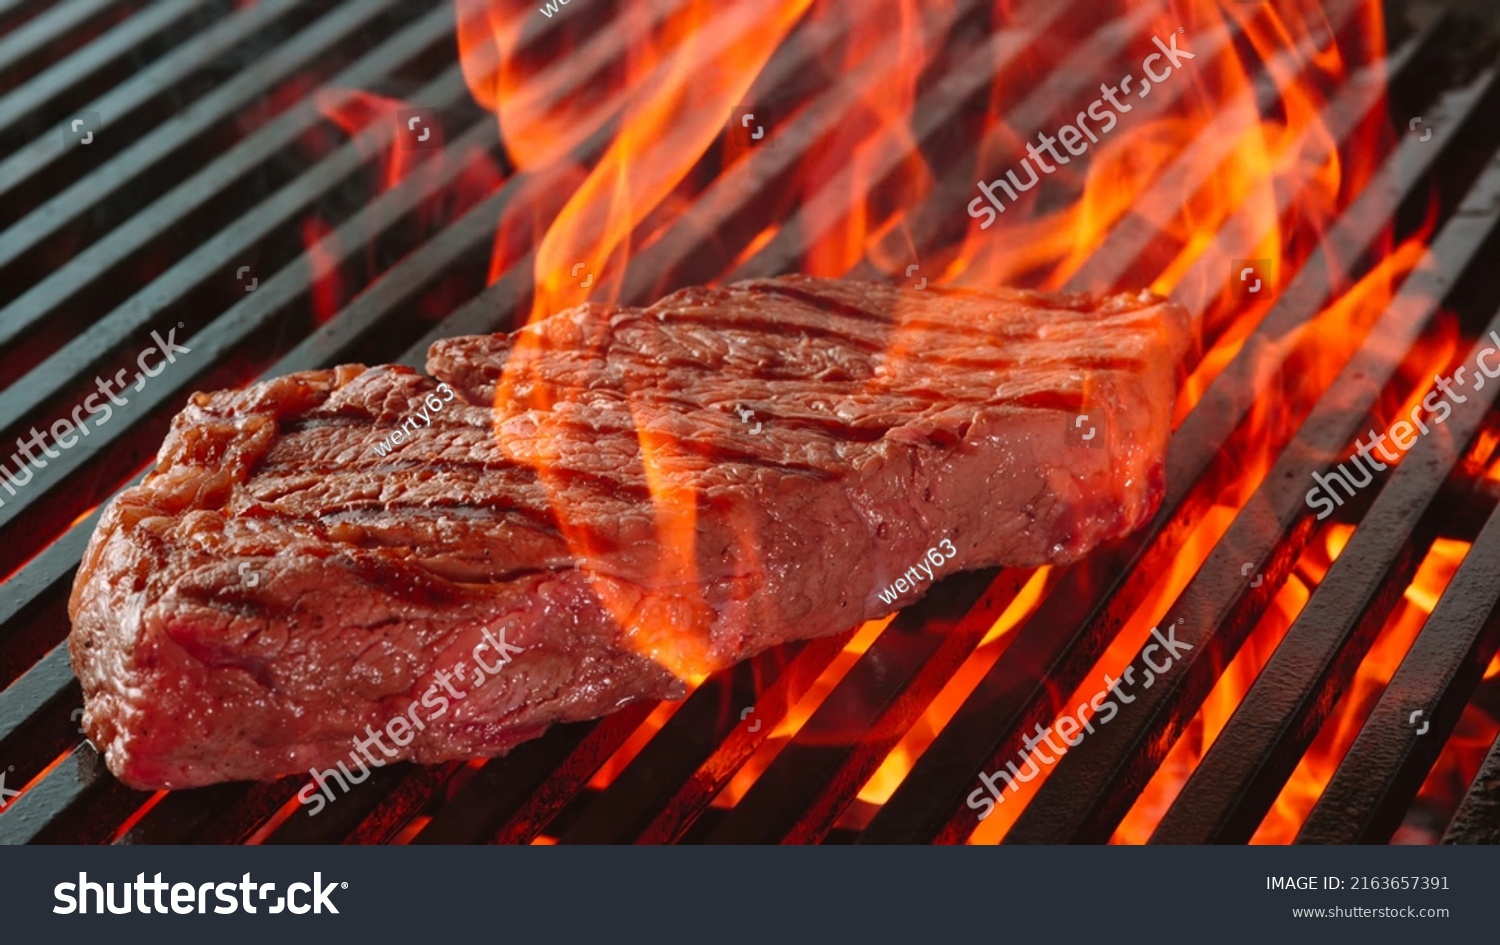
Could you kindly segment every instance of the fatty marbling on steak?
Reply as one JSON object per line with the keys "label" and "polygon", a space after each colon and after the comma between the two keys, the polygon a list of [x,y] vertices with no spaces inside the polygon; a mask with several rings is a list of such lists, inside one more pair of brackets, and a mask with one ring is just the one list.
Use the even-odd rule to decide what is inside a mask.
{"label": "fatty marbling on steak", "polygon": [[[678,292],[645,309],[581,305],[511,334],[450,339],[432,346],[426,376],[402,367],[351,365],[277,378],[242,391],[198,393],[175,419],[152,474],[108,508],[84,558],[71,599],[71,655],[86,698],[85,728],[121,780],[138,788],[177,788],[326,768],[349,756],[352,741],[406,713],[486,637],[522,648],[503,669],[424,724],[396,756],[426,762],[500,754],[556,723],[601,716],[633,700],[680,695],[678,674],[723,667],[783,641],[831,634],[916,600],[915,586],[888,605],[878,594],[946,538],[958,552],[941,570],[1067,562],[1145,522],[1158,504],[1178,370],[1194,339],[1185,311],[1147,293],[1106,298],[926,289],[790,277]],[[1108,419],[1086,445],[1069,437],[1084,409]]]}

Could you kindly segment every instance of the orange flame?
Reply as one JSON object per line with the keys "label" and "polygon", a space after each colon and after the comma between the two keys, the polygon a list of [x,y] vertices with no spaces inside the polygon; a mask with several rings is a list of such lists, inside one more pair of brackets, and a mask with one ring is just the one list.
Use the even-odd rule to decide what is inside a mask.
{"label": "orange flame", "polygon": [[421,152],[400,147],[394,135],[383,145],[360,132],[379,124],[395,127],[397,111],[407,106],[399,100],[360,90],[322,88],[313,96],[319,111],[347,134],[366,159],[374,161],[381,168],[382,190],[395,186],[410,172]]}
{"label": "orange flame", "polygon": [[1439,539],[1419,568],[1404,599],[1383,628],[1340,703],[1338,710],[1324,725],[1250,841],[1259,844],[1290,843],[1360,731],[1384,689],[1468,550],[1468,543]]}
{"label": "orange flame", "polygon": [[[601,275],[618,249],[628,258],[631,233],[666,198],[723,132],[725,117],[744,98],[755,76],[811,0],[743,0],[729,4],[692,3],[668,20],[667,35],[695,35],[696,42],[687,43],[659,68],[644,70],[634,63],[629,81],[643,83],[627,103],[620,132],[596,168],[574,194],[545,237],[537,253],[533,319],[542,318],[590,297],[572,268],[580,262]],[[663,54],[648,43],[646,60],[654,67]]]}
{"label": "orange flame", "polygon": [[[563,514],[586,487],[565,473],[569,452],[602,429],[581,429],[579,404],[635,435],[636,451],[621,460],[620,480],[651,503],[638,540],[650,548],[652,592],[601,577],[595,590],[636,648],[689,681],[718,666],[718,654],[703,629],[714,613],[695,587],[704,529],[694,475],[701,459],[685,450],[650,389],[605,390],[588,355],[606,344],[560,312],[588,301],[638,303],[621,295],[633,259],[715,184],[760,168],[764,153],[721,156],[713,146],[792,30],[846,17],[827,97],[805,96],[778,127],[802,121],[821,136],[798,155],[788,188],[799,200],[794,212],[726,238],[721,278],[771,248],[796,245],[795,268],[828,276],[913,262],[917,213],[954,213],[928,139],[919,140],[916,121],[933,72],[954,55],[943,27],[973,12],[965,1],[876,0],[873,14],[794,0],[629,0],[552,20],[530,3],[458,0],[464,74],[477,101],[495,114],[506,151],[539,189],[500,220],[490,278],[509,272],[534,249],[532,306],[496,391],[496,436],[511,458],[537,469],[576,557],[614,553]],[[1053,69],[1040,55],[991,85],[976,147],[982,174],[1017,168],[1043,130],[1078,157],[1023,194],[988,227],[971,218],[963,235],[920,268],[925,276],[957,283],[1113,290],[1123,278],[1175,296],[1200,317],[1210,346],[1186,383],[1176,413],[1182,419],[1237,358],[1253,365],[1237,395],[1256,399],[1224,487],[1072,700],[1092,695],[1100,672],[1118,673],[1198,569],[1423,254],[1430,227],[1398,246],[1383,245],[1372,271],[1355,282],[1348,259],[1327,258],[1336,295],[1315,318],[1274,339],[1254,333],[1274,302],[1236,298],[1230,269],[1239,260],[1264,260],[1256,274],[1277,288],[1301,270],[1389,152],[1390,130],[1341,116],[1372,114],[1381,104],[1385,29],[1378,3],[1225,4],[1214,0],[1113,0],[1085,11],[1092,33],[1075,53],[1101,86],[1073,83],[1042,128],[1008,124],[1028,91],[1025,68]],[[1122,843],[1146,839],[1346,540],[1348,528],[1331,524],[1303,559],[1115,836]],[[859,792],[869,806],[883,803],[1003,649],[1013,628],[1036,608],[1049,578],[1041,571]],[[1121,94],[1109,131],[1094,118],[1086,158],[1062,136],[1110,86]],[[970,842],[1000,839],[1044,776],[982,823]],[[758,539],[746,522],[720,552],[749,573],[759,568]],[[794,734],[827,690],[822,681],[767,739],[767,755]],[[564,347],[578,355],[579,373],[566,388],[544,378],[536,365]],[[990,3],[996,24],[1024,23],[1051,5],[1020,0]],[[770,760],[747,764],[715,803],[734,804]],[[1442,365],[1457,350],[1450,331],[1412,361]],[[828,673],[833,683],[877,630],[867,625]],[[1193,55],[1179,66],[1142,67],[1169,43]],[[1399,417],[1422,392],[1402,383],[1406,403],[1380,404],[1381,416]],[[665,719],[644,723],[622,758],[632,757]],[[806,116],[833,100],[843,103],[821,130]],[[1377,680],[1389,655],[1381,649],[1359,671]],[[1297,774],[1288,790],[1300,797],[1321,771]],[[601,132],[608,138],[592,159],[580,143]],[[1287,813],[1270,832],[1294,831],[1301,814]],[[591,94],[575,94],[579,74],[588,75]],[[1044,32],[1068,33],[1063,15]]]}

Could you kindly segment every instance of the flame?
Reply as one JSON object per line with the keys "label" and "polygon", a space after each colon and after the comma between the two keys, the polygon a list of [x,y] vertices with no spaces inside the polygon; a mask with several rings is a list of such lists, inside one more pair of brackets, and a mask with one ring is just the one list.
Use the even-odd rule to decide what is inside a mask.
{"label": "flame", "polygon": [[[679,701],[665,701],[657,705],[648,716],[606,760],[596,771],[588,782],[588,788],[597,791],[603,791],[615,780],[686,702],[686,697]],[[692,696],[691,690],[687,695]]]}
{"label": "flame", "polygon": [[[579,7],[570,12],[578,29],[562,26],[566,39],[560,44],[531,43],[537,27],[554,25],[537,21],[546,16],[532,0],[456,0],[460,61],[466,83],[476,102],[496,117],[508,155],[519,168],[533,170],[554,165],[602,125],[612,110],[609,97],[586,93],[579,84],[581,76],[597,87],[612,90],[631,88],[679,49],[708,10],[704,5],[685,6],[675,0],[631,0],[589,7],[589,12],[607,22],[580,22]],[[574,44],[568,43],[589,27],[606,26]]]}
{"label": "flame", "polygon": [[[506,152],[523,175],[520,193],[499,219],[490,279],[529,267],[535,292],[495,395],[495,436],[509,457],[537,469],[575,559],[619,551],[565,515],[589,487],[567,474],[567,456],[600,428],[581,429],[579,405],[634,433],[638,450],[619,474],[651,507],[638,541],[651,549],[647,589],[603,575],[593,589],[633,647],[694,685],[723,661],[705,627],[723,617],[697,589],[705,522],[694,476],[702,459],[687,450],[651,389],[596,390],[590,368],[565,386],[543,377],[538,365],[562,346],[586,356],[608,341],[557,314],[578,305],[645,302],[623,295],[633,261],[715,188],[748,183],[768,163],[761,154],[718,148],[721,135],[793,28],[835,27],[842,32],[827,70],[842,102],[839,122],[807,120],[830,99],[804,95],[794,109],[775,114],[772,132],[802,123],[818,135],[785,179],[786,213],[760,215],[743,232],[702,234],[722,250],[720,279],[771,254],[795,270],[838,277],[854,270],[896,272],[912,261],[929,215],[954,214],[975,195],[945,196],[931,140],[917,133],[928,73],[953,52],[945,27],[965,16],[962,1],[878,0],[860,11],[799,0],[627,0],[545,16],[533,3],[457,0],[463,73],[477,102],[494,114]],[[1377,123],[1335,124],[1379,105],[1386,34],[1379,4],[1282,3],[1229,5],[1215,0],[1112,0],[1087,11],[1087,24],[1119,25],[1121,40],[1088,66],[1105,88],[1142,73],[1143,59],[1171,42],[1194,55],[1149,92],[1123,91],[1115,125],[984,227],[973,217],[920,271],[934,282],[1111,291],[1123,280],[1173,295],[1201,319],[1208,348],[1183,385],[1179,421],[1232,369],[1235,395],[1256,399],[1207,509],[1076,693],[1056,693],[1059,706],[1077,705],[1135,657],[1146,635],[1186,587],[1425,252],[1434,219],[1399,245],[1377,244],[1376,263],[1359,279],[1325,238],[1390,153],[1391,132]],[[1351,527],[1331,522],[1320,531],[1115,835],[1116,843],[1145,840],[1349,538]],[[1053,575],[1042,568],[859,791],[865,805],[882,805],[1007,646],[1013,629],[1034,612]],[[987,110],[976,130],[977,174],[989,181],[1020,164],[1039,131],[1054,135],[1101,94],[1085,81],[1043,128],[1009,124],[1035,70],[1051,75],[1056,57],[1026,54],[987,89]],[[1265,260],[1257,275],[1280,288],[1321,250],[1335,292],[1315,318],[1275,337],[1255,333],[1275,301],[1237,299],[1232,271],[1237,260]],[[734,805],[884,626],[866,624],[714,802]],[[1423,341],[1376,416],[1396,420],[1426,393],[1421,372],[1450,365],[1459,347],[1451,325]],[[731,511],[733,539],[715,554],[732,559],[734,574],[756,574],[763,567],[750,515]],[[1319,742],[1288,786],[1288,798],[1315,797],[1338,754]],[[1359,691],[1378,691],[1402,634],[1390,629],[1359,670]],[[979,825],[969,842],[1001,839],[1045,773]],[[607,786],[674,712],[661,709],[595,777]],[[1447,579],[1431,560],[1412,585],[1403,614],[1422,612]],[[1261,829],[1266,837],[1293,834],[1305,808],[1287,799]],[[1014,23],[1044,4],[996,0],[990,6],[996,24]],[[1343,705],[1329,733],[1358,725]],[[759,617],[741,606],[731,619],[747,626]],[[1062,18],[1047,31],[1069,32]],[[1485,474],[1500,481],[1500,461]]]}
{"label": "flame", "polygon": [[[619,131],[594,170],[584,177],[544,236],[536,252],[533,321],[583,301],[619,249],[621,266],[629,257],[631,234],[672,192],[723,131],[724,117],[743,96],[771,53],[808,6],[808,0],[747,0],[732,5],[690,2],[666,17],[661,30],[630,48],[623,85],[628,89]],[[655,587],[680,589],[639,594],[619,583],[598,582],[602,600],[625,631],[628,643],[683,678],[700,675],[724,663],[703,631],[715,616],[708,601],[688,590],[697,575],[697,494],[688,484],[697,457],[683,455],[675,437],[655,428],[653,411],[632,391],[625,408],[638,435],[640,468],[629,472],[645,486],[654,510],[652,545],[657,550]],[[535,465],[561,520],[579,492],[558,474],[561,445],[568,435],[557,416],[586,392],[553,388],[531,369],[547,348],[543,332],[523,334],[496,392],[497,434],[513,460]],[[489,33],[460,32],[461,57],[477,100],[494,108],[508,146],[522,166],[553,154],[549,140],[558,115],[525,103],[511,107],[503,89],[515,79],[514,56],[500,55],[500,66],[486,73],[473,69],[476,49],[516,50],[519,32],[517,17],[490,7]],[[534,454],[514,451],[501,431],[508,418],[523,410],[544,441]],[[576,558],[603,553],[594,537],[564,526]],[[619,15],[648,22],[654,19],[652,3],[627,3]]]}
{"label": "flame", "polygon": [[[850,211],[840,219],[831,219],[823,237],[815,241],[803,262],[803,272],[838,277],[859,263],[868,250],[878,218],[871,213],[869,183],[878,179],[883,162],[892,154],[901,154],[900,166],[892,173],[899,182],[902,205],[918,205],[931,191],[932,177],[907,123],[916,102],[916,82],[934,49],[924,41],[923,10],[952,11],[953,2],[919,5],[912,0],[898,0],[894,10],[885,9],[880,30],[856,30],[842,49],[842,64],[834,67],[851,76],[873,67],[875,79],[867,83],[849,81],[858,92],[858,108],[832,131],[833,140],[813,152],[798,174],[803,206],[827,199],[825,188],[842,184],[852,191],[845,197]],[[881,129],[878,135],[867,138],[869,126]]]}
{"label": "flame", "polygon": [[[1119,678],[1125,667],[1133,661],[1147,640],[1152,628],[1157,626],[1170,603],[1178,597],[1196,572],[1197,568],[1233,521],[1239,510],[1237,505],[1221,504],[1212,508],[1184,542],[1183,548],[1175,560],[1192,562],[1191,567],[1175,566],[1151,590],[1148,597],[1126,623],[1104,654],[1074,690],[1056,701],[1060,712],[1072,712],[1073,707],[1088,703],[1103,686],[1104,675]],[[1039,776],[1021,786],[1021,790],[1013,794],[1007,789],[1004,803],[996,806],[992,814],[978,824],[967,841],[972,844],[997,843],[1002,839],[1031,798],[1055,769],[1055,765],[1043,767]]]}
{"label": "flame", "polygon": [[1322,542],[1315,541],[1283,585],[1255,629],[1221,675],[1191,723],[1185,729],[1127,815],[1117,827],[1109,842],[1120,844],[1145,843],[1241,701],[1310,597],[1312,589],[1322,579],[1353,533],[1353,526],[1334,524],[1325,529]]}
{"label": "flame", "polygon": [[402,148],[394,135],[386,142],[362,133],[377,125],[394,127],[397,121],[396,112],[408,106],[399,100],[362,90],[321,88],[314,95],[314,103],[321,113],[340,128],[353,141],[363,157],[380,167],[381,191],[395,186],[411,171],[422,151]]}
{"label": "flame", "polygon": [[1259,844],[1290,843],[1354,740],[1446,586],[1461,563],[1469,547],[1467,543],[1438,538],[1417,571],[1402,603],[1387,621],[1341,700],[1337,711],[1326,722],[1250,841]]}
{"label": "flame", "polygon": [[890,798],[911,767],[947,724],[1008,646],[1012,632],[1031,616],[1042,601],[1052,568],[1044,567],[1035,571],[969,657],[951,677],[933,701],[862,787],[857,799],[872,805],[882,805]]}
{"label": "flame", "polygon": [[[1141,60],[1101,74],[1121,106],[1109,109],[1119,121],[1093,146],[1087,176],[1061,172],[1047,179],[1052,190],[1082,187],[1075,200],[1048,200],[1059,209],[1019,219],[1011,211],[1002,216],[1000,234],[972,223],[961,255],[968,263],[963,282],[1001,285],[1028,273],[1046,273],[1041,285],[1054,289],[1070,283],[1122,222],[1133,216],[1149,222],[1154,241],[1169,251],[1153,250],[1159,274],[1150,288],[1192,297],[1218,297],[1221,311],[1244,311],[1230,295],[1229,267],[1232,257],[1269,259],[1268,279],[1279,285],[1287,265],[1297,260],[1290,236],[1301,226],[1320,232],[1342,207],[1341,197],[1358,190],[1374,167],[1343,168],[1323,118],[1327,88],[1337,88],[1353,71],[1344,51],[1328,39],[1334,32],[1320,3],[1245,6],[1190,0],[1161,6],[1143,3],[1128,5],[1150,21],[1144,36],[1175,40],[1199,57],[1140,97],[1123,89],[1122,77],[1142,75]],[[990,136],[986,167],[1015,167],[1035,129],[1006,130]],[[1356,50],[1384,48],[1383,20],[1372,4],[1356,12]],[[1275,116],[1263,117],[1256,107],[1255,76],[1263,72],[1273,77],[1280,96]],[[1154,195],[1183,179],[1204,181],[1184,204],[1165,204]],[[1243,220],[1245,231],[1263,235],[1226,253],[1221,234],[1232,217]],[[1205,255],[1222,257],[1222,266],[1208,268],[1210,282],[1183,286],[1183,276]],[[1293,219],[1284,221],[1275,190],[1291,182],[1302,184]],[[1091,92],[1059,112],[1087,108],[1098,93]],[[1086,283],[1077,287],[1104,292],[1110,284]]]}
{"label": "flame", "polygon": [[806,723],[890,623],[894,615],[864,623],[839,653],[822,672],[802,698],[792,705],[772,729],[761,746],[740,768],[711,803],[717,808],[734,807],[780,752],[801,730]]}
{"label": "flame", "polygon": [[[1236,655],[1111,838],[1114,843],[1144,843],[1234,711],[1316,587],[1353,535],[1353,526],[1333,522],[1323,528],[1321,541],[1313,540],[1268,609]],[[1289,405],[1309,405],[1330,382],[1392,296],[1396,284],[1420,262],[1424,248],[1420,238],[1413,237],[1384,259],[1362,280],[1310,322],[1298,351],[1286,351],[1295,370],[1287,370],[1278,413],[1258,416],[1259,429],[1289,429]],[[1449,364],[1457,350],[1453,331],[1441,331],[1414,349],[1415,356],[1402,372],[1413,380],[1422,378],[1424,370]],[[1251,441],[1250,467],[1234,481],[1242,498],[1274,461],[1275,438],[1262,434]],[[1395,405],[1394,412],[1376,411],[1381,416],[1399,417],[1420,401],[1428,387],[1418,383]],[[1428,594],[1428,611],[1446,584],[1446,576],[1439,585],[1415,580],[1407,595]],[[1358,672],[1367,685],[1383,684],[1383,665],[1366,660]],[[1341,747],[1311,794],[1314,801],[1342,754]],[[1196,570],[1201,556],[1179,554],[1176,567]],[[1326,723],[1331,727],[1352,725],[1347,716]],[[1221,515],[1238,507],[1219,504],[1213,513]],[[1282,829],[1294,836],[1301,819]],[[1230,339],[1225,344],[1238,349],[1240,341]],[[1299,769],[1303,781],[1311,776]]]}
{"label": "flame", "polygon": [[[1147,633],[1196,572],[1271,469],[1279,449],[1341,369],[1393,297],[1397,286],[1423,259],[1427,229],[1381,258],[1368,274],[1297,331],[1263,348],[1254,376],[1257,391],[1275,380],[1280,398],[1262,400],[1253,407],[1248,426],[1258,435],[1245,438],[1246,446],[1216,502],[1177,553],[1167,573],[1152,587],[1150,599],[1136,612],[1080,687],[1061,706],[1077,705],[1090,699],[1105,674],[1117,677],[1139,651]],[[1305,559],[1282,588],[1250,638],[1217,679],[1216,685],[1111,838],[1111,843],[1144,843],[1230,716],[1352,532],[1352,527],[1334,524],[1326,529],[1326,557]],[[1178,417],[1184,416],[1239,353],[1255,323],[1248,318],[1230,325],[1188,380],[1178,405]],[[1048,776],[1046,769],[977,827],[969,843],[998,842]],[[1452,332],[1442,333],[1419,348],[1413,375],[1420,378],[1425,366],[1440,366],[1450,361],[1457,349]],[[1391,417],[1419,401],[1427,388],[1418,387],[1392,409]],[[1269,372],[1276,364],[1285,364],[1276,378]],[[1251,306],[1264,316],[1268,305]]]}
{"label": "flame", "polygon": [[1407,816],[1392,838],[1394,844],[1434,844],[1440,841],[1443,829],[1451,820],[1500,730],[1500,722],[1473,703],[1466,707],[1456,727],[1420,788]]}
{"label": "flame", "polygon": [[[693,36],[664,61],[661,49],[648,42],[640,62],[633,57],[627,82],[642,83],[626,104],[620,131],[599,163],[573,195],[542,241],[536,258],[534,320],[584,301],[589,295],[572,270],[580,262],[601,273],[618,248],[628,257],[632,231],[666,198],[724,131],[724,117],[742,100],[767,59],[810,4],[810,0],[745,0],[730,4],[690,3],[668,19],[664,32],[669,36]],[[642,5],[627,4],[626,15],[639,8],[638,16],[650,15]]]}

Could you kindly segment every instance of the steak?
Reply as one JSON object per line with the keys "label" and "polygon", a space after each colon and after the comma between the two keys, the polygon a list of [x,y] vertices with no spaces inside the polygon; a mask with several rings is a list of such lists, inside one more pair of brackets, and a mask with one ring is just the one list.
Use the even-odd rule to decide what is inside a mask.
{"label": "steak", "polygon": [[430,762],[499,755],[557,723],[599,717],[635,700],[680,697],[687,681],[785,641],[832,634],[911,603],[943,575],[969,568],[1067,563],[1145,523],[1158,505],[1177,382],[1195,336],[1186,311],[1149,293],[1109,296],[901,288],[800,276],[680,291],[645,309],[583,304],[507,334],[448,339],[432,346],[425,375],[400,366],[349,365],[277,378],[243,390],[195,394],[174,421],[151,474],[108,507],[83,559],[70,600],[72,661],[86,697],[85,729],[119,779],[136,788],[181,788],[234,779],[268,779],[360,758]]}

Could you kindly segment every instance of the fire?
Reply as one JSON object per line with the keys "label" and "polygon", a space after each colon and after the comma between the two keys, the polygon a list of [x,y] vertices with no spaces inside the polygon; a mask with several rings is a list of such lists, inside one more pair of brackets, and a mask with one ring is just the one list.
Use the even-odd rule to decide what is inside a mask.
{"label": "fire", "polygon": [[1321,541],[1314,541],[1281,588],[1254,631],[1219,678],[1197,715],[1183,732],[1157,772],[1109,840],[1113,843],[1132,844],[1145,843],[1197,765],[1229,720],[1258,675],[1354,531],[1351,525],[1333,524],[1324,529]]}
{"label": "fire", "polygon": [[[1180,421],[1251,345],[1249,434],[1224,466],[1222,488],[1083,684],[1061,706],[1089,698],[1103,673],[1117,674],[1184,589],[1425,251],[1427,231],[1379,251],[1369,272],[1356,274],[1324,239],[1389,154],[1392,134],[1378,122],[1349,121],[1380,107],[1385,30],[1378,4],[1116,0],[1087,10],[1089,82],[1073,82],[1037,128],[1014,118],[1037,76],[1048,77],[1057,57],[1023,51],[977,99],[985,113],[967,142],[987,175],[1018,167],[1044,131],[1081,159],[1058,164],[988,223],[959,216],[976,191],[948,194],[921,117],[929,72],[953,54],[946,28],[975,12],[972,1],[881,0],[859,11],[801,0],[630,0],[548,16],[532,3],[456,0],[464,75],[477,102],[493,114],[507,155],[534,191],[501,212],[490,279],[529,265],[534,289],[496,395],[495,435],[511,459],[533,466],[560,513],[587,489],[564,474],[568,452],[593,432],[573,429],[578,405],[604,397],[583,377],[568,389],[542,380],[535,367],[557,341],[535,325],[578,304],[637,304],[659,274],[632,272],[633,261],[702,203],[771,175],[792,197],[782,214],[747,214],[745,232],[700,234],[717,252],[717,267],[693,281],[715,282],[770,255],[792,270],[832,276],[873,269],[897,275],[912,262],[933,282],[1097,291],[1147,287],[1180,300],[1201,320],[1206,347],[1177,404]],[[651,549],[652,593],[600,576],[593,589],[636,648],[694,685],[722,661],[703,628],[719,616],[695,586],[706,551],[694,474],[700,460],[670,435],[650,390],[627,390],[608,415],[635,433],[639,453],[622,473],[651,504],[639,543]],[[1113,839],[1144,841],[1349,538],[1351,527],[1333,522],[1322,528]],[[1438,542],[1400,612],[1360,668],[1355,687],[1256,838],[1288,840],[1361,719],[1357,708],[1380,690],[1463,550]],[[1037,605],[1051,578],[1043,568],[859,792],[867,806],[884,803]],[[781,154],[723,146],[794,29],[837,35],[827,96],[799,94],[796,106],[760,113]],[[1276,294],[1245,296],[1238,266],[1252,260],[1256,279],[1280,288],[1321,250],[1334,292],[1317,317],[1272,338],[1255,332]],[[714,803],[733,805],[884,625],[867,624]],[[980,825],[970,842],[999,840],[1046,773]],[[747,520],[722,554],[743,574],[761,567],[757,537]],[[1418,372],[1450,363],[1459,346],[1450,325],[1408,361]],[[663,708],[595,778],[605,786],[676,710]],[[1115,123],[1089,125],[1086,158],[1062,131],[1107,98]],[[616,552],[560,514],[569,549],[577,560]],[[1381,403],[1381,416],[1399,417],[1426,393],[1417,375],[1400,378],[1398,403]],[[995,23],[1023,22],[1047,4],[994,0]],[[917,261],[918,234],[947,229],[951,244]],[[600,350],[606,339],[572,331],[565,343],[580,353]],[[1182,50],[1180,62],[1157,55],[1149,91],[1139,82],[1149,55]],[[775,138],[793,126],[817,144]],[[758,617],[744,608],[730,616],[747,625]],[[1067,32],[1068,19],[1053,17],[1049,30]]]}
{"label": "fire", "polygon": [[892,618],[888,616],[862,625],[849,641],[818,677],[805,695],[791,706],[769,734],[761,748],[745,762],[713,801],[715,807],[734,807],[790,740],[798,734],[817,709],[889,624]]}
{"label": "fire", "polygon": [[1360,666],[1352,685],[1340,701],[1339,710],[1325,724],[1250,842],[1272,844],[1291,842],[1373,707],[1468,550],[1468,543],[1439,539],[1420,566],[1402,604],[1398,606]]}
{"label": "fire", "polygon": [[[388,262],[378,257],[416,242],[412,238],[443,226],[498,189],[507,176],[489,149],[464,136],[462,141],[444,141],[441,110],[416,108],[413,103],[356,89],[325,87],[311,95],[314,106],[338,131],[315,127],[300,143],[312,155],[322,161],[334,147],[352,148],[376,172],[363,181],[370,196],[366,211],[400,206],[403,222],[397,239],[371,240],[363,230],[349,243],[366,247],[362,259],[350,259],[339,225],[326,218],[322,209],[314,209],[298,223],[311,282],[312,322],[321,326],[347,303],[363,283],[358,273],[368,273],[370,278],[387,269]],[[416,301],[417,315],[429,319],[444,314],[471,292],[458,287],[468,279],[449,277]]]}
{"label": "fire", "polygon": [[[756,78],[789,31],[809,13],[809,0],[743,0],[732,4],[683,3],[663,15],[652,2],[625,3],[618,14],[627,23],[660,22],[660,28],[635,37],[626,55],[617,131],[593,169],[581,179],[544,234],[535,253],[532,322],[593,297],[616,298],[643,226],[677,206],[690,172],[721,142],[727,116],[744,102]],[[620,417],[637,431],[640,467],[626,471],[644,487],[654,511],[649,543],[656,551],[654,586],[675,590],[642,594],[606,578],[594,587],[634,648],[686,679],[724,663],[702,630],[715,616],[710,603],[690,589],[699,570],[697,511],[701,499],[691,484],[699,457],[685,453],[677,437],[657,434],[660,408],[650,406],[650,391],[630,392]],[[530,10],[491,4],[477,17],[475,3],[460,3],[460,45],[467,78],[477,100],[494,108],[507,147],[522,166],[546,165],[556,153],[556,131],[576,118],[571,106],[543,107],[537,97],[517,104],[506,92],[524,85],[526,67],[515,60]],[[548,345],[542,333],[523,332],[496,391],[497,437],[511,459],[533,465],[560,513],[575,504],[579,487],[558,473],[570,433],[563,418],[589,391],[556,389],[531,370]],[[901,61],[893,68],[883,60],[861,102],[880,128],[905,122],[916,79],[929,51],[913,24],[915,3],[898,4]],[[880,29],[856,30],[851,11],[820,13],[851,20],[846,55],[859,56],[890,44]],[[737,574],[760,572],[754,536],[743,534],[730,550]],[[598,538],[563,525],[576,559],[601,554]],[[504,430],[517,422],[538,433],[539,444],[517,448]],[[863,245],[862,226],[856,240],[845,229],[844,254],[856,258]],[[850,139],[823,153],[840,155],[862,142]],[[476,65],[482,53],[500,52],[488,69]],[[733,619],[749,622],[758,616],[745,610]],[[583,346],[596,345],[603,339],[574,339]],[[497,240],[496,269],[504,252]]]}
{"label": "fire", "polygon": [[374,126],[393,126],[398,112],[407,106],[399,100],[358,90],[320,89],[314,96],[314,101],[322,114],[344,131],[364,156],[375,162],[380,169],[381,191],[395,186],[412,170],[421,151],[399,147],[394,136],[383,142],[377,137],[362,133]]}
{"label": "fire", "polygon": [[[669,59],[658,45],[647,42],[638,62],[633,54],[627,83],[642,83],[625,105],[619,134],[548,230],[537,252],[533,321],[590,298],[572,268],[581,261],[597,273],[607,269],[617,251],[628,261],[633,231],[671,193],[723,132],[723,116],[744,98],[757,73],[810,3],[806,0],[747,1],[734,4],[689,3],[665,23],[665,35],[688,37]],[[650,17],[649,4],[628,4],[622,14]]]}
{"label": "fire", "polygon": [[[916,80],[935,49],[923,40],[922,8],[948,14],[954,3],[918,4],[912,0],[886,4],[879,17],[880,29],[855,30],[842,51],[842,62],[833,67],[846,74],[859,102],[850,120],[840,124],[833,130],[834,140],[811,154],[798,173],[803,206],[827,199],[827,190],[843,187],[853,191],[843,196],[850,210],[845,215],[828,214],[826,232],[813,243],[803,263],[803,272],[839,277],[858,264],[868,251],[873,229],[879,224],[866,198],[870,183],[878,179],[882,163],[893,153],[904,156],[893,176],[900,181],[902,205],[918,205],[930,192],[933,178],[911,133],[908,122],[916,102]],[[872,140],[866,137],[871,126],[881,132]],[[870,80],[862,80],[861,72],[872,73]]]}
{"label": "fire", "polygon": [[[1196,571],[1196,563],[1192,568],[1172,567],[1165,579],[1152,588],[1150,595],[1121,630],[1106,652],[1084,678],[1084,682],[1056,702],[1061,707],[1070,707],[1088,703],[1100,689],[1105,674],[1117,679],[1141,650],[1153,627],[1157,626],[1171,601],[1176,599]],[[993,813],[980,823],[967,841],[972,844],[996,843],[1002,838],[1055,767],[1043,767],[1038,777],[1022,785],[1017,793],[1005,792],[1005,804],[997,805]],[[1200,525],[1185,541],[1177,560],[1202,562],[1239,511],[1237,506],[1222,504],[1211,509]]]}
{"label": "fire", "polygon": [[965,662],[953,675],[930,705],[860,790],[858,799],[868,804],[881,805],[888,800],[917,759],[949,721],[1006,649],[1012,632],[1032,614],[1041,601],[1053,569],[1044,566],[1034,573]]}

